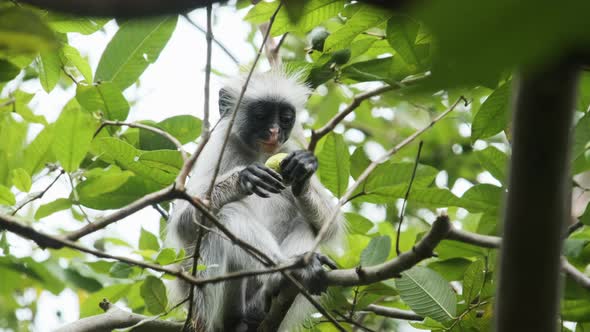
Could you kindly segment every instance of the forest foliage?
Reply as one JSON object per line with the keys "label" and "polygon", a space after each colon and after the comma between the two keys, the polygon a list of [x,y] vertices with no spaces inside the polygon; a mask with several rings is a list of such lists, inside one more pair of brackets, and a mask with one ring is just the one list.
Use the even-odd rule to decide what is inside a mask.
{"label": "forest foliage", "polygon": [[[306,106],[306,132],[323,127],[358,95],[384,85],[392,88],[363,102],[319,143],[315,151],[319,161],[318,177],[335,198],[340,199],[372,161],[416,131],[429,126],[432,120],[462,97],[467,100],[417,138],[424,143],[417,166],[418,140],[379,165],[349,198],[344,210],[349,229],[346,251],[332,256],[342,269],[376,265],[396,258],[397,224],[404,215],[398,242],[401,252],[409,252],[443,210],[456,228],[483,235],[498,236],[508,176],[506,168],[511,151],[511,89],[515,68],[529,68],[558,57],[574,44],[590,42],[588,14],[590,3],[569,1],[556,5],[547,1],[438,1],[412,12],[392,12],[354,1],[336,0],[314,0],[294,2],[279,11],[270,34],[278,38],[288,33],[280,52],[284,65],[304,72],[308,83],[315,89]],[[53,214],[78,221],[81,228],[93,219],[173,184],[183,165],[183,155],[169,139],[145,129],[122,126],[100,126],[106,121],[126,121],[135,104],[122,93],[142,81],[141,77],[166,46],[182,15],[135,20],[117,20],[118,30],[105,49],[96,68],[90,66],[84,54],[68,43],[70,34],[99,34],[109,18],[82,18],[44,11],[11,1],[0,1],[0,214],[16,216],[22,224],[58,234],[68,234],[39,222]],[[374,330],[391,331],[402,322],[365,311],[370,304],[410,310],[426,319],[409,323],[413,328],[437,331],[490,331],[497,278],[497,250],[445,239],[434,249],[437,254],[395,278],[364,286],[329,287],[327,309],[358,319],[362,314],[362,324]],[[43,249],[31,242],[33,251],[50,251],[42,260],[11,254],[13,234],[0,230],[0,328],[21,331],[31,329],[38,310],[37,299],[43,291],[57,295],[69,288],[78,295],[80,318],[102,313],[98,303],[104,298],[143,315],[182,320],[186,314],[167,299],[166,282],[174,277],[109,259],[100,259],[72,249]],[[141,228],[136,246],[111,235],[86,244],[100,250],[126,252],[141,260],[163,266],[186,259],[184,252],[165,247],[162,241],[166,223],[162,217],[158,235]],[[573,186],[585,193],[584,175],[590,168],[590,74],[583,73],[576,108],[576,124],[572,160]],[[561,309],[562,322],[577,322],[575,332],[590,331],[590,292],[566,276]],[[175,116],[156,123],[138,109],[142,123],[168,132],[191,152],[201,132],[202,120],[193,114]],[[590,272],[590,211],[578,216],[584,225],[565,240],[563,255],[582,272]],[[54,123],[37,113],[44,106],[33,103],[36,93],[22,87],[36,81],[46,94],[60,88],[70,95]],[[260,24],[267,22],[278,6],[278,1],[257,3],[240,1],[224,6],[235,7],[252,26],[251,44]],[[59,197],[53,195],[49,184],[57,178],[71,184],[69,196]],[[333,331],[331,324],[314,317],[305,326],[311,331]],[[46,204],[37,203],[40,195],[53,198]],[[161,202],[160,209],[168,212],[171,202]],[[412,185],[404,212],[402,208],[411,181]],[[48,185],[46,192],[34,185],[40,182]],[[23,316],[15,314],[25,309],[32,314]],[[575,325],[565,323],[564,332]]]}

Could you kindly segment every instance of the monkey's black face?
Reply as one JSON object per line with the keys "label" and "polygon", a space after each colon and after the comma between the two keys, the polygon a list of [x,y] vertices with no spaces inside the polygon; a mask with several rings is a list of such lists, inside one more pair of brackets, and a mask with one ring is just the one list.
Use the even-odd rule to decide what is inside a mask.
{"label": "monkey's black face", "polygon": [[257,151],[268,153],[275,153],[289,137],[295,122],[296,112],[292,105],[283,101],[279,101],[270,99],[272,100],[260,100],[245,103],[244,115],[243,119],[245,119],[239,130],[239,135],[242,141],[251,148]]}

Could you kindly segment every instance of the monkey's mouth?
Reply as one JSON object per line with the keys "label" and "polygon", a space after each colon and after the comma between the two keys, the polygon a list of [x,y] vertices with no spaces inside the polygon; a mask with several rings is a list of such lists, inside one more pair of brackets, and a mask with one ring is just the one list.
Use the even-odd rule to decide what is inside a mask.
{"label": "monkey's mouth", "polygon": [[259,142],[263,151],[267,153],[273,153],[279,149],[281,144],[280,143],[278,140],[264,140]]}

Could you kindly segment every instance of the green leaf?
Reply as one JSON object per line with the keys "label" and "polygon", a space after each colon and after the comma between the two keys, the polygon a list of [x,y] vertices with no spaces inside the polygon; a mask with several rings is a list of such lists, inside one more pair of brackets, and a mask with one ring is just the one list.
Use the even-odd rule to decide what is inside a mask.
{"label": "green leaf", "polygon": [[366,61],[353,63],[342,68],[342,77],[358,82],[381,81],[394,85],[399,84],[398,82],[410,75],[417,74],[418,71],[405,63],[399,55],[382,58],[373,59]]}
{"label": "green leaf", "polygon": [[[110,19],[100,18],[88,18],[75,16],[71,16],[66,14],[51,12],[50,11],[45,18],[49,26],[54,30],[61,33],[77,32],[86,35],[91,34],[101,29]],[[87,81],[91,83],[91,80]]]}
{"label": "green leaf", "polygon": [[466,303],[470,304],[480,293],[484,285],[485,277],[485,265],[483,260],[479,259],[474,262],[466,269],[465,274],[463,280],[463,296],[465,299]]}
{"label": "green leaf", "polygon": [[347,146],[342,136],[331,132],[322,141],[317,155],[320,167],[319,168],[319,176],[321,181],[336,197],[340,197],[346,192],[348,185],[350,169],[350,159]]}
{"label": "green leaf", "polygon": [[141,295],[145,302],[146,307],[148,311],[152,314],[158,314],[165,311],[168,303],[165,286],[163,282],[159,279],[153,276],[148,276],[143,283],[140,290]]}
{"label": "green leaf", "polygon": [[456,314],[456,298],[455,294],[445,279],[437,273],[430,269],[420,266],[416,266],[402,273],[402,278],[395,280],[395,284],[403,301],[415,312],[420,315],[430,317],[440,322],[448,321],[454,318]]}
{"label": "green leaf", "polygon": [[99,303],[105,299],[112,303],[116,303],[120,299],[127,294],[132,284],[117,284],[109,286],[103,288],[97,292],[92,294],[85,299],[80,305],[80,317],[82,318],[101,313],[102,309],[99,307]]}
{"label": "green leaf", "polygon": [[395,15],[387,21],[387,25],[386,34],[387,40],[391,46],[403,59],[407,63],[416,67],[421,67],[420,59],[415,49],[415,43],[419,28],[420,28],[419,24],[415,21],[406,16],[399,15]]}
{"label": "green leaf", "polygon": [[357,147],[353,153],[350,158],[350,165],[351,163],[350,170],[351,176],[356,180],[365,169],[369,166],[371,162],[365,153],[362,147]]}
{"label": "green leaf", "polygon": [[22,192],[28,192],[31,188],[32,182],[31,177],[24,168],[19,168],[11,171],[12,175],[12,182],[15,187]]}
{"label": "green leaf", "polygon": [[139,241],[139,249],[142,250],[151,250],[158,251],[160,248],[157,237],[153,234],[149,232],[142,228],[141,231]]}
{"label": "green leaf", "polygon": [[[305,33],[311,30],[330,18],[335,17],[344,6],[345,1],[341,0],[320,0],[298,1],[289,0],[291,3],[300,5],[299,20],[294,20],[289,17],[289,5],[286,10],[280,10],[275,19],[271,32],[271,36],[276,36],[281,35],[287,32],[296,31]],[[259,24],[267,22],[277,8],[278,2],[258,2],[247,14],[244,19],[252,23]]]}
{"label": "green leaf", "polygon": [[115,262],[115,264],[110,268],[109,272],[112,277],[117,278],[125,279],[129,277],[133,271],[133,266],[130,265],[122,262]]}
{"label": "green leaf", "polygon": [[34,175],[44,168],[46,163],[51,162],[55,160],[52,150],[54,135],[54,126],[50,125],[45,127],[29,145],[24,149],[24,168],[29,174]]}
{"label": "green leaf", "polygon": [[85,196],[80,195],[79,199],[81,204],[92,209],[104,210],[120,208],[154,191],[161,189],[161,185],[149,179],[138,176],[132,176],[127,181],[114,191],[97,196]]}
{"label": "green leaf", "polygon": [[465,270],[473,263],[469,260],[464,258],[450,258],[452,259],[441,260],[433,262],[428,264],[428,267],[441,275],[448,281],[455,281],[462,280],[464,276]]}
{"label": "green leaf", "polygon": [[347,222],[348,230],[352,233],[361,234],[365,234],[373,227],[373,223],[368,219],[356,213],[346,213],[345,218]]}
{"label": "green leaf", "polygon": [[10,189],[2,185],[0,185],[0,205],[6,205],[11,206],[16,204],[16,200],[14,195],[10,190]]}
{"label": "green leaf", "polygon": [[116,167],[111,167],[105,170],[97,168],[85,173],[87,180],[83,181],[77,186],[77,190],[80,197],[90,198],[109,193],[117,189],[127,182],[129,178],[133,176],[133,172],[127,171],[122,171]]}
{"label": "green leaf", "polygon": [[69,284],[70,284],[76,288],[85,290],[89,292],[93,292],[98,291],[102,288],[102,284],[95,279],[81,274],[80,272],[75,269],[70,267],[64,270],[65,277]]}
{"label": "green leaf", "polygon": [[561,319],[574,322],[590,322],[590,299],[586,298],[587,299],[571,300],[565,300],[561,301]]}
{"label": "green leaf", "polygon": [[122,91],[133,84],[150,64],[156,61],[160,53],[170,38],[176,26],[177,20],[177,15],[149,19],[133,20],[128,21],[122,24],[117,32],[106,48],[101,58],[96,71],[96,82],[109,81],[115,83]]}
{"label": "green leaf", "polygon": [[579,258],[579,257],[582,253],[585,247],[590,243],[590,239],[575,239],[569,238],[564,241],[564,243],[562,251],[565,256],[573,258]]}
{"label": "green leaf", "polygon": [[[391,187],[404,184],[407,186],[412,176],[414,165],[413,163],[401,163],[387,162],[377,166],[367,179],[361,188],[366,192],[378,191],[382,187]],[[430,185],[434,180],[439,171],[431,166],[423,165],[418,165],[413,183],[413,186],[418,187],[425,187]]]}
{"label": "green leaf", "polygon": [[490,146],[483,150],[477,151],[474,153],[483,168],[490,172],[492,175],[502,183],[504,183],[506,176],[506,171],[508,160],[508,158],[505,153],[496,148],[492,146]]}
{"label": "green leaf", "polygon": [[[115,163],[123,169],[127,169],[133,172],[137,175],[141,176],[163,185],[167,185],[173,182],[178,171],[178,168],[172,167],[178,163],[178,151],[162,152],[144,152],[136,149],[128,143],[116,138],[105,137],[94,139],[93,146],[96,152],[104,161],[111,163]],[[164,154],[171,159],[164,161],[160,158]]]}
{"label": "green leaf", "polygon": [[35,214],[34,219],[39,220],[56,212],[64,210],[71,208],[72,204],[72,200],[65,198],[60,198],[48,203],[43,205],[38,208]]}
{"label": "green leaf", "polygon": [[66,107],[62,112],[55,124],[55,132],[60,133],[60,139],[55,140],[53,144],[53,152],[58,160],[66,171],[71,172],[77,170],[81,162],[90,148],[93,133],[96,128],[95,121],[90,115],[81,111],[79,107]]}
{"label": "green leaf", "polygon": [[389,236],[385,235],[386,236],[378,236],[371,239],[368,245],[362,252],[360,261],[362,266],[370,266],[379,264],[385,262],[388,256],[391,249],[391,240]]}
{"label": "green leaf", "polygon": [[502,188],[489,184],[478,184],[466,191],[460,199],[460,206],[468,210],[473,213],[476,212],[488,212],[495,215],[498,214],[504,191]]}
{"label": "green leaf", "polygon": [[350,45],[357,35],[371,28],[379,25],[387,21],[392,16],[391,12],[375,7],[367,5],[361,5],[359,9],[349,18],[341,28],[337,30],[328,37],[325,42],[324,50],[328,52],[344,48]]}
{"label": "green leaf", "polygon": [[181,144],[185,144],[193,141],[197,139],[201,133],[201,129],[202,121],[194,116],[188,115],[178,115],[166,119],[158,123],[158,127],[166,131],[179,140]]}
{"label": "green leaf", "polygon": [[[143,121],[144,124],[161,129],[178,139],[181,144],[185,144],[194,141],[200,134],[202,121],[194,116],[186,115],[179,115],[164,120],[158,123]],[[139,148],[146,150],[156,150],[167,149],[176,150],[176,146],[171,141],[159,134],[140,128],[139,131]]]}
{"label": "green leaf", "polygon": [[0,60],[0,82],[5,82],[10,81],[16,77],[20,72],[20,68],[5,60],[1,59]]}
{"label": "green leaf", "polygon": [[488,138],[507,128],[509,117],[510,94],[511,82],[506,82],[495,90],[484,102],[475,116],[473,120],[471,139],[473,143],[478,139]]}
{"label": "green leaf", "polygon": [[32,11],[14,6],[16,7],[4,8],[0,9],[0,54],[14,55],[29,54],[52,49],[58,45],[53,31]]}
{"label": "green leaf", "polygon": [[48,51],[41,53],[38,59],[38,64],[39,76],[40,82],[44,90],[48,93],[54,89],[58,82],[60,77],[61,71],[61,61],[57,53]]}
{"label": "green leaf", "polygon": [[590,130],[587,129],[590,128],[590,113],[585,113],[583,117],[578,120],[575,127],[575,131],[574,138],[572,156],[574,160],[584,154],[587,149],[587,145],[590,140]]}
{"label": "green leaf", "polygon": [[76,99],[84,109],[90,112],[101,112],[104,118],[110,120],[124,120],[127,118],[129,110],[129,104],[123,95],[121,91],[116,85],[109,82],[104,82],[104,83],[91,86],[78,85],[76,92]]}
{"label": "green leaf", "polygon": [[75,68],[84,78],[88,83],[92,82],[92,70],[87,60],[80,55],[79,51],[75,48],[67,44],[64,44],[61,49],[59,54],[61,62],[65,70],[70,70]]}
{"label": "green leaf", "polygon": [[177,254],[175,250],[171,248],[163,248],[158,255],[155,260],[158,264],[163,265],[167,265],[173,263],[176,259]]}

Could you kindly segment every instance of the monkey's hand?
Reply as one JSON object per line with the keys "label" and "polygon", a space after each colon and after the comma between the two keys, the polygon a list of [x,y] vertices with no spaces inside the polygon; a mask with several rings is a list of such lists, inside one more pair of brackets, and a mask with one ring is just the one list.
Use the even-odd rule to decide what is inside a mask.
{"label": "monkey's hand", "polygon": [[[326,271],[322,265],[325,265],[332,269],[337,269],[336,263],[328,257],[320,253],[315,253],[315,251],[309,264],[290,270],[292,276],[296,279],[313,295],[320,295],[326,291],[328,287]],[[280,274],[275,274],[273,277],[269,278],[268,283],[266,286],[266,303],[269,304],[272,299],[278,295],[281,290],[290,285],[290,282]],[[307,253],[291,258],[296,262],[303,264],[303,258]]]}
{"label": "monkey's hand", "polygon": [[281,173],[287,184],[292,184],[292,191],[295,196],[299,196],[302,192],[311,177],[318,167],[318,160],[312,152],[305,150],[299,150],[290,153],[281,163]]}
{"label": "monkey's hand", "polygon": [[248,195],[254,194],[266,198],[270,196],[270,193],[280,193],[285,187],[282,176],[273,170],[261,164],[252,164],[239,172],[239,184],[242,190]]}

